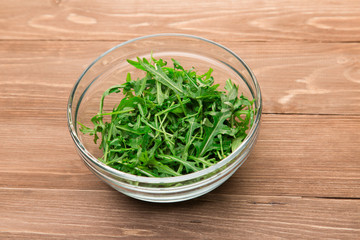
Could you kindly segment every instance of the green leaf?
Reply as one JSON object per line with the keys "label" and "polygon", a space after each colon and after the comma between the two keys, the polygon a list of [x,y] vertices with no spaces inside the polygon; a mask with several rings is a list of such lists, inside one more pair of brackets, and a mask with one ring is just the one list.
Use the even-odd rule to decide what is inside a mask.
{"label": "green leaf", "polygon": [[158,82],[156,82],[156,86],[157,92],[156,90],[157,103],[160,105],[162,105],[166,97],[164,93],[162,92],[161,88],[161,84]]}
{"label": "green leaf", "polygon": [[138,57],[138,61],[141,66],[148,72],[154,76],[154,78],[162,84],[168,87],[178,94],[184,95],[184,93],[181,85],[179,85],[171,79],[164,73],[162,69],[159,65],[155,64],[155,67],[152,67],[147,63],[139,58]]}
{"label": "green leaf", "polygon": [[105,91],[102,95],[100,102],[100,109],[99,113],[102,113],[103,111],[103,106],[105,97],[112,93],[116,93],[120,92],[120,88],[124,86],[122,84],[120,85],[116,85],[111,87]]}
{"label": "green leaf", "polygon": [[129,83],[132,81],[131,78],[131,74],[129,73],[127,73],[126,82]]}
{"label": "green leaf", "polygon": [[133,66],[138,69],[146,71],[145,70],[145,69],[139,62],[128,59],[127,58],[127,62]]}
{"label": "green leaf", "polygon": [[151,162],[154,168],[155,168],[161,173],[171,176],[178,176],[182,175],[178,173],[168,166],[161,163],[155,160],[151,160],[153,161]]}
{"label": "green leaf", "polygon": [[183,70],[184,72],[184,69],[178,61],[172,58],[170,59],[174,62],[173,63],[175,69]]}
{"label": "green leaf", "polygon": [[182,159],[175,156],[167,155],[159,155],[156,157],[162,158],[166,160],[171,160],[179,163],[185,166],[185,167],[188,171],[188,172],[192,171],[196,172],[195,171],[201,170],[195,166],[194,163],[186,161],[185,161]]}
{"label": "green leaf", "polygon": [[210,146],[213,142],[215,137],[219,134],[221,130],[224,126],[224,121],[231,116],[231,113],[229,111],[225,113],[218,112],[214,117],[213,115],[214,121],[213,126],[212,128],[208,127],[205,127],[205,135],[204,140],[200,148],[200,151],[197,156],[200,157],[202,157],[208,150]]}
{"label": "green leaf", "polygon": [[137,135],[143,135],[143,134],[151,132],[151,131],[150,127],[146,126],[142,126],[136,129],[134,128],[132,128],[126,125],[117,125],[116,128],[120,130],[127,131],[125,132],[131,133]]}
{"label": "green leaf", "polygon": [[140,80],[137,80],[135,84],[134,91],[135,89],[135,95],[138,96],[144,93],[142,92],[145,90],[147,81],[147,77],[145,77]]}
{"label": "green leaf", "polygon": [[231,145],[233,153],[239,146],[240,146],[243,141],[244,137],[239,137],[237,138],[236,138],[233,140]]}
{"label": "green leaf", "polygon": [[238,93],[238,89],[236,85],[232,83],[232,82],[229,78],[226,82],[225,89],[226,90],[228,91],[227,95],[223,95],[223,102],[229,102],[233,103],[234,100],[237,99]]}
{"label": "green leaf", "polygon": [[[253,106],[255,100],[249,101],[244,95],[238,96],[238,87],[230,80],[226,80],[225,91],[218,91],[219,84],[214,84],[211,67],[206,73],[200,74],[193,68],[186,70],[177,60],[172,59],[174,67],[166,67],[167,63],[162,59],[155,59],[151,53],[150,62],[146,59],[128,60],[128,63],[145,72],[145,77],[136,80],[128,73],[123,84],[116,85],[106,90],[101,97],[100,101],[99,112],[91,118],[93,129],[79,123],[79,130],[84,134],[94,136],[94,141],[103,152],[103,156],[99,160],[117,170],[137,175],[151,177],[166,177],[177,176],[198,171],[213,165],[227,156],[241,144],[253,122],[256,111]],[[124,96],[110,112],[103,112],[105,99],[108,95],[122,92]],[[100,145],[97,140],[101,140]]]}
{"label": "green leaf", "polygon": [[127,98],[123,98],[118,106],[115,111],[119,111],[123,110],[127,108],[127,109],[136,108],[138,107],[138,104],[144,105],[145,103],[143,98],[137,97],[133,97],[129,99]]}

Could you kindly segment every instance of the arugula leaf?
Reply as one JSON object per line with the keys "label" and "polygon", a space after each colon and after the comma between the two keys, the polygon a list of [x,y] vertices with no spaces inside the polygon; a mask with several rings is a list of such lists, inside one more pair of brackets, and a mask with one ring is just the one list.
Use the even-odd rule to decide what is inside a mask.
{"label": "arugula leaf", "polygon": [[205,129],[205,135],[204,139],[200,148],[200,152],[198,154],[199,157],[202,157],[207,151],[213,142],[215,137],[219,134],[223,127],[225,127],[224,122],[225,120],[231,116],[231,112],[229,111],[224,113],[220,112],[213,116],[214,120],[213,127],[204,127]]}
{"label": "arugula leaf", "polygon": [[[152,54],[150,60],[137,58],[137,62],[129,59],[128,63],[144,72],[145,76],[134,80],[131,75],[127,74],[125,83],[113,86],[105,91],[102,95],[100,101],[99,111],[91,120],[93,128],[88,127],[79,123],[81,133],[93,136],[95,145],[100,140],[99,148],[103,150],[103,155],[99,160],[117,170],[137,175],[151,177],[167,177],[178,176],[201,170],[213,165],[220,161],[240,146],[253,122],[256,112],[253,106],[254,100],[250,101],[243,95],[238,96],[238,86],[228,79],[225,85],[225,91],[218,91],[219,84],[215,84],[212,75],[213,69],[209,68],[206,73],[198,74],[194,68],[187,70],[176,60],[172,58],[173,68],[167,67],[167,62],[162,59],[155,59]],[[105,98],[109,95],[121,92],[124,96],[112,110],[108,112],[104,111]]]}
{"label": "arugula leaf", "polygon": [[134,88],[135,92],[135,95],[138,96],[142,94],[146,87],[147,79],[147,77],[145,77],[141,79],[136,81],[135,84]]}
{"label": "arugula leaf", "polygon": [[171,79],[164,73],[162,69],[159,65],[155,64],[155,66],[152,66],[147,62],[138,58],[138,63],[149,73],[153,75],[155,79],[164,85],[168,87],[178,94],[182,94],[183,95],[184,93],[181,85],[178,84]]}

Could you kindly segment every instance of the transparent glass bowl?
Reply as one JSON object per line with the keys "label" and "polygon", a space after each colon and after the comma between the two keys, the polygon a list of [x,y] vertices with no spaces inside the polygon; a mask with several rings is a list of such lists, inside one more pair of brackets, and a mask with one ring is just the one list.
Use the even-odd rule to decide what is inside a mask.
{"label": "transparent glass bowl", "polygon": [[[137,199],[153,202],[173,202],[182,201],[200,196],[216,188],[228,179],[246,160],[255,144],[259,129],[262,109],[262,99],[258,82],[248,66],[233,52],[220,44],[195,36],[179,34],[160,34],[137,38],[123,43],[109,50],[96,59],[83,73],[74,86],[69,97],[67,113],[69,131],[79,154],[89,169],[102,180],[118,191]],[[187,69],[194,67],[199,73],[206,72],[210,67],[214,69],[213,74],[216,83],[220,84],[220,89],[224,87],[226,80],[230,78],[239,86],[239,92],[251,99],[255,99],[256,114],[253,125],[249,131],[248,135],[241,145],[230,155],[218,163],[201,171],[177,177],[156,178],[137,176],[115,170],[96,159],[101,156],[101,151],[93,141],[93,137],[83,135],[78,128],[78,121],[88,126],[92,126],[90,119],[98,113],[100,98],[103,92],[111,86],[125,82],[127,73],[130,72],[133,77],[141,74],[126,62],[128,58],[136,61],[136,57],[150,57],[152,51],[154,58],[162,58],[171,64],[171,58],[175,58]],[[104,105],[104,109],[109,111],[119,102],[118,98],[108,97]]]}

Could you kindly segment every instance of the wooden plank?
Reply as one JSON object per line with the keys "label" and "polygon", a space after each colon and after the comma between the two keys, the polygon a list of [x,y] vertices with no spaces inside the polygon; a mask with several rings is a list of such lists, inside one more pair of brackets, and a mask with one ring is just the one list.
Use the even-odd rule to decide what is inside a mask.
{"label": "wooden plank", "polygon": [[[360,154],[360,116],[272,115],[264,115],[259,138],[256,147],[246,163],[239,170],[221,189],[221,194],[254,195],[276,195],[319,197],[354,198],[360,198],[360,167],[358,162]],[[77,155],[67,129],[64,110],[63,116],[58,116],[59,122],[53,123],[49,120],[20,120],[16,122],[9,120],[0,124],[0,138],[7,140],[2,142],[0,168],[0,188],[39,189],[52,189],[111,190],[88,171]]]}
{"label": "wooden plank", "polygon": [[40,0],[32,1],[0,1],[0,39],[19,39],[104,40],[122,40],[149,34],[171,32],[188,33],[219,40],[262,41],[291,40],[297,41],[336,42],[360,41],[359,17],[360,5],[357,0],[335,2],[330,0],[316,1],[289,1],[283,0],[274,2],[270,1],[214,1],[210,3],[206,0],[195,1],[158,1],[154,0],[144,1],[103,1],[99,0],[90,2],[53,0],[44,2]]}
{"label": "wooden plank", "polygon": [[[263,95],[264,111],[268,113],[349,114],[348,115],[360,114],[360,44],[344,44],[334,43],[324,44],[310,43],[306,44],[284,43],[274,43],[270,46],[266,43],[240,43],[224,41],[220,43],[232,49],[247,62],[254,71],[260,83]],[[120,42],[75,42],[31,41],[3,41],[0,47],[0,107],[4,117],[20,116],[24,118],[41,117],[51,117],[56,112],[63,112],[70,90],[81,73],[98,55]]]}
{"label": "wooden plank", "polygon": [[[313,196],[347,198],[345,197],[360,198],[360,167],[358,163],[360,152],[359,146],[360,142],[360,117],[334,116],[265,115],[262,124],[261,133],[253,154],[242,170],[234,179],[233,187],[240,186],[241,192],[245,194],[280,195]],[[228,191],[233,188],[229,187]]]}
{"label": "wooden plank", "polygon": [[257,239],[263,238],[270,239],[310,239],[315,236],[319,239],[357,239],[360,233],[360,201],[350,200],[322,199],[276,196],[257,196],[239,195],[235,193],[225,194],[220,191],[216,191],[202,198],[180,203],[170,204],[151,204],[124,197],[115,192],[66,190],[10,189],[0,189],[0,236],[3,240],[7,238],[26,239],[161,239]]}
{"label": "wooden plank", "polygon": [[[311,1],[210,1],[123,1],[64,1],[60,0],[42,1],[15,1],[0,1],[0,239],[243,239],[359,239],[360,235],[360,64],[360,3],[356,0],[337,2],[331,0]],[[229,47],[245,60],[254,71],[261,85],[264,98],[264,114],[260,135],[254,151],[246,163],[223,185],[207,195],[187,202],[171,204],[151,204],[129,198],[108,187],[88,170],[77,155],[66,125],[66,104],[69,93],[78,76],[99,54],[125,40],[144,35],[165,32],[175,32],[193,34],[208,38]]]}

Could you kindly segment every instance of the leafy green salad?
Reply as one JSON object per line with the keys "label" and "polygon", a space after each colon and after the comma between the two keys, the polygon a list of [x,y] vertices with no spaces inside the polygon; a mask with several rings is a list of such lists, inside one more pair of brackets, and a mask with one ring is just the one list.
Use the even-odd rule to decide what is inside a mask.
{"label": "leafy green salad", "polygon": [[[238,96],[238,86],[228,79],[225,85],[225,91],[218,90],[220,84],[214,84],[211,67],[205,74],[198,74],[194,68],[187,70],[182,67],[178,61],[172,59],[173,66],[169,67],[163,59],[157,60],[151,56],[150,60],[137,58],[137,61],[126,60],[136,68],[144,71],[146,75],[142,78],[134,79],[128,72],[125,83],[113,86],[105,91],[101,97],[99,112],[91,120],[93,128],[87,127],[80,123],[80,131],[84,134],[93,135],[95,144],[101,139],[99,147],[103,150],[103,155],[99,160],[113,168],[131,174],[152,177],[167,177],[178,176],[202,170],[217,163],[230,154],[240,145],[247,135],[247,130],[251,127],[255,113],[253,102],[242,95]],[[122,92],[123,96],[118,105],[114,107],[112,111],[105,112],[103,107],[106,96]]]}

